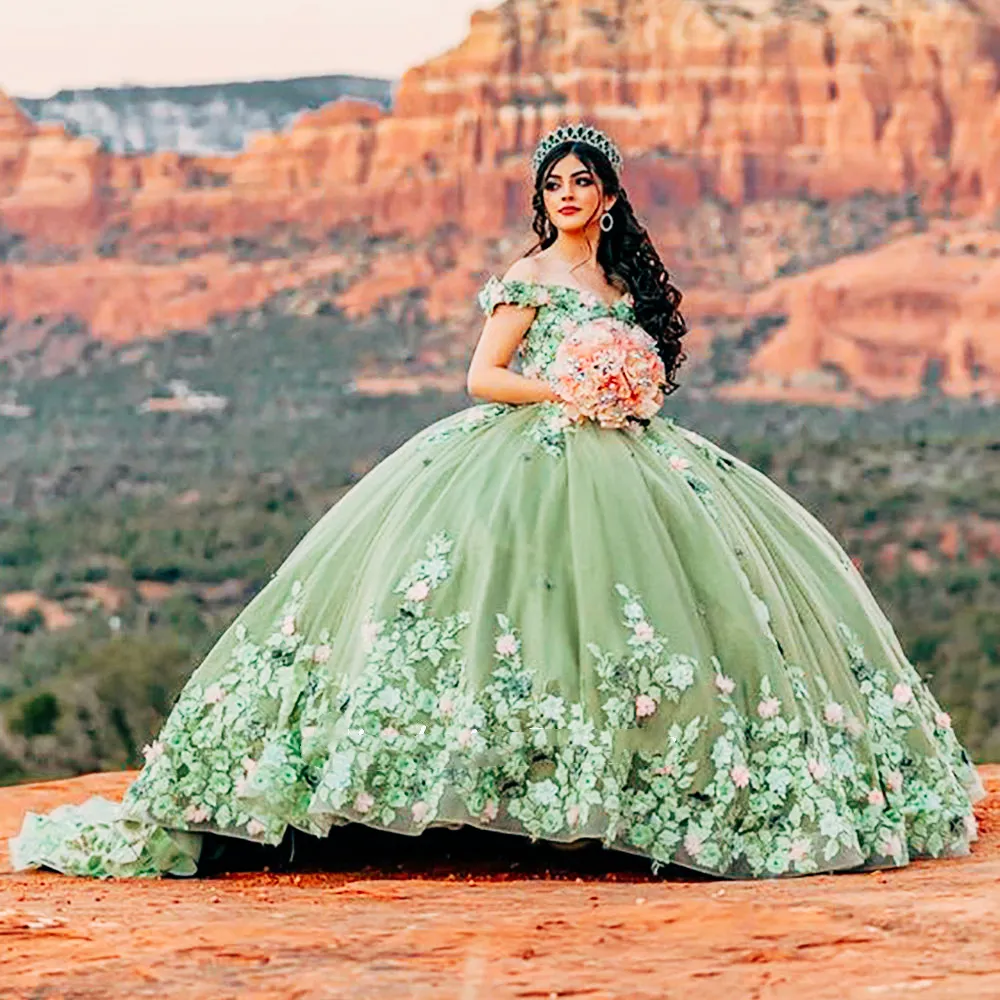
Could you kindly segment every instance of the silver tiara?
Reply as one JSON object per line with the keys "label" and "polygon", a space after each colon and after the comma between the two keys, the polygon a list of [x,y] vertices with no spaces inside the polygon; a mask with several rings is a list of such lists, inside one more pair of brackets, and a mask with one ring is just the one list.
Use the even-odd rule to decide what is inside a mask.
{"label": "silver tiara", "polygon": [[583,123],[560,126],[543,138],[535,149],[532,159],[533,169],[536,173],[550,152],[561,144],[568,142],[579,142],[592,146],[604,154],[616,172],[620,172],[623,165],[623,158],[618,148],[611,139],[597,128]]}

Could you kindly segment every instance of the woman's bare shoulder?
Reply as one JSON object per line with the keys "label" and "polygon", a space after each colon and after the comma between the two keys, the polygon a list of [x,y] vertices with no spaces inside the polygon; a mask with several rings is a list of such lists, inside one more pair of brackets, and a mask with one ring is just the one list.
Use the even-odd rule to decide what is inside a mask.
{"label": "woman's bare shoulder", "polygon": [[537,256],[519,258],[508,268],[503,277],[503,281],[539,282],[541,275],[541,270]]}

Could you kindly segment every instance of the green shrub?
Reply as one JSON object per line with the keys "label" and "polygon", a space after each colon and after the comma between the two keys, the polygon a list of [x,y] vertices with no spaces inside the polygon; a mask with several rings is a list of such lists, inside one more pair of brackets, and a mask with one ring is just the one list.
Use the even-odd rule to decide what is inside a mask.
{"label": "green shrub", "polygon": [[25,699],[13,714],[9,721],[12,730],[28,738],[52,733],[61,713],[58,699],[50,692],[42,692]]}

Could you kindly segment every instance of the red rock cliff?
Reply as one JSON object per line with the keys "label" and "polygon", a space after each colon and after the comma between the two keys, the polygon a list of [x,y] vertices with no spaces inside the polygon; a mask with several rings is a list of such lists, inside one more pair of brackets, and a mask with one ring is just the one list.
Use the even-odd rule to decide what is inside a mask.
{"label": "red rock cliff", "polygon": [[136,230],[209,223],[218,231],[248,230],[277,218],[327,226],[363,215],[377,227],[421,231],[447,220],[496,231],[523,214],[523,201],[510,189],[524,177],[523,155],[547,129],[564,119],[587,115],[612,130],[633,159],[633,176],[652,199],[691,201],[713,191],[735,202],[778,193],[836,197],[860,190],[921,190],[930,200],[951,199],[953,209],[995,208],[1000,186],[1000,35],[993,18],[967,3],[878,0],[862,5],[804,0],[791,5],[759,0],[723,5],[687,0],[511,0],[473,16],[468,38],[453,50],[405,74],[391,114],[351,100],[303,117],[286,133],[260,135],[234,158],[120,157],[104,154],[93,140],[32,126],[7,103],[0,102],[0,213],[9,227],[35,233],[62,211],[68,224],[95,225],[125,215]]}
{"label": "red rock cliff", "polygon": [[[959,214],[995,210],[1000,192],[1000,33],[992,14],[963,0],[872,0],[862,6],[835,0],[750,0],[723,5],[691,0],[511,0],[473,16],[468,36],[458,47],[404,75],[391,114],[361,102],[343,101],[303,116],[285,133],[258,135],[235,157],[116,156],[57,127],[33,125],[9,100],[0,98],[0,226],[27,239],[28,262],[0,268],[0,312],[28,322],[38,313],[74,311],[98,336],[125,339],[170,328],[180,316],[189,327],[238,302],[242,289],[252,289],[247,305],[305,279],[293,264],[245,265],[235,285],[218,250],[228,238],[283,230],[315,242],[308,254],[323,256],[339,226],[361,222],[369,232],[402,234],[419,243],[445,223],[456,224],[469,245],[507,232],[524,218],[527,153],[542,133],[562,120],[589,117],[612,131],[628,154],[627,185],[662,239],[680,214],[714,194],[737,204],[778,196],[835,199],[865,190],[919,193],[926,207],[946,205]],[[776,372],[806,349],[787,332]],[[978,383],[1000,384],[990,353],[986,365],[975,362]],[[118,243],[110,261],[94,254],[111,233]],[[146,289],[119,307],[114,289]],[[864,368],[837,349],[848,377]],[[188,280],[204,262],[208,283]],[[61,255],[59,274],[49,264],[52,251]],[[148,262],[151,246],[168,259]],[[949,385],[972,385],[960,372]]]}

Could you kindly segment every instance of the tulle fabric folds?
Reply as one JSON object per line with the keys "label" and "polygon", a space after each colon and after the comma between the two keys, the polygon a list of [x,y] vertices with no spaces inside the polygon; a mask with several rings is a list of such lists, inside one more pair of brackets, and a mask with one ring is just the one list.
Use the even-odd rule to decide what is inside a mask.
{"label": "tulle fabric folds", "polygon": [[29,818],[11,847],[15,867],[46,866],[77,874],[120,877],[196,873],[203,832],[277,844],[289,827],[321,836],[347,821],[413,835],[433,825],[465,824],[560,842],[596,837],[608,847],[726,877],[768,877],[906,864],[914,857],[964,854],[977,833],[970,805],[983,791],[948,717],[914,669],[855,566],[823,525],[765,476],[699,435],[660,416],[638,432],[568,424],[554,405],[479,404],[428,426],[383,461],[320,519],[224,633],[187,683],[121,806],[98,800]]}

